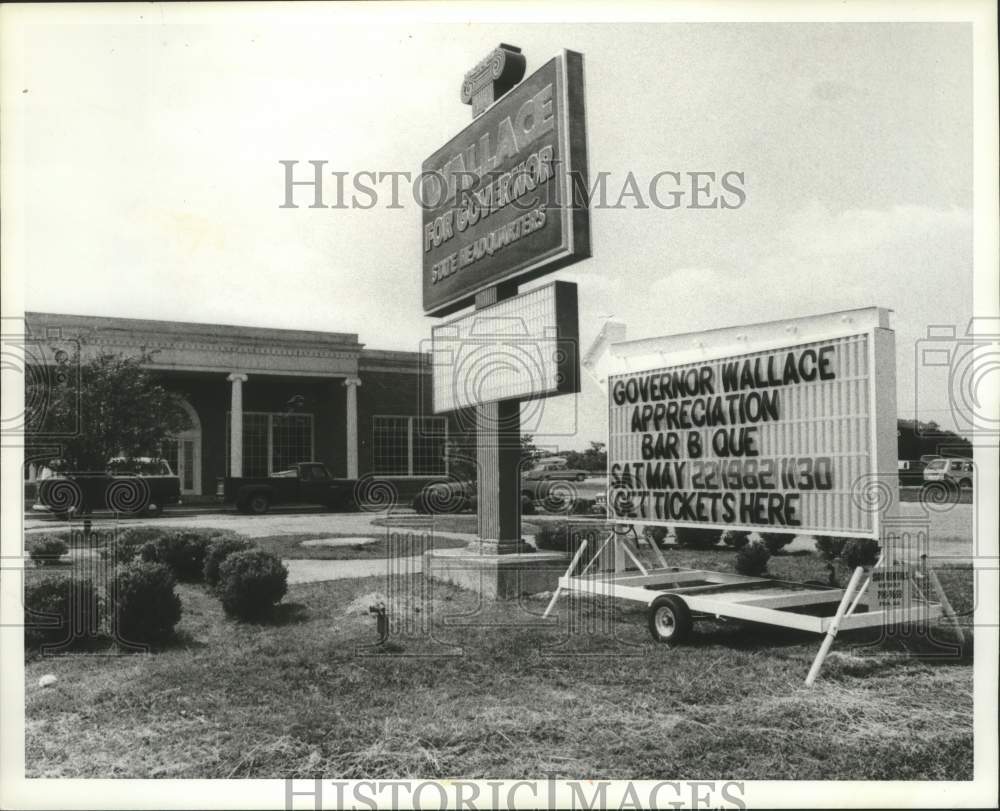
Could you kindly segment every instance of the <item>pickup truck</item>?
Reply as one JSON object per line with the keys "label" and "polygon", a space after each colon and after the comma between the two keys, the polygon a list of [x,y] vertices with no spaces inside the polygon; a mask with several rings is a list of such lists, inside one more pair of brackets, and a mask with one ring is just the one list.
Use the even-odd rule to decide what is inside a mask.
{"label": "pickup truck", "polygon": [[273,505],[321,505],[331,510],[346,511],[356,509],[354,494],[356,479],[334,479],[325,464],[316,462],[300,462],[283,471],[277,472],[268,477],[226,477],[217,479],[216,498],[226,504],[232,504],[242,512],[259,515],[267,513]]}
{"label": "pickup truck", "polygon": [[98,510],[108,510],[120,515],[159,516],[166,505],[180,504],[180,481],[164,459],[137,457],[110,459],[104,471],[88,472],[64,472],[57,460],[42,468],[40,472],[32,511],[46,513],[63,520],[74,515],[86,515]]}

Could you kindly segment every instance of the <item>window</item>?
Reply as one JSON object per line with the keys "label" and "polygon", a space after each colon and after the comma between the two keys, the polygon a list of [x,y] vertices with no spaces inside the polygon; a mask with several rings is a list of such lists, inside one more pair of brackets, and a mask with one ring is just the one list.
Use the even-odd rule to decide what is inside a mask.
{"label": "window", "polygon": [[376,475],[419,476],[439,475],[447,472],[445,453],[447,434],[447,421],[442,417],[374,416],[373,420],[372,435],[373,470]]}
{"label": "window", "polygon": [[312,460],[313,448],[312,425],[312,415],[300,414],[275,414],[270,416],[272,421],[272,470],[281,470],[299,462]]}
{"label": "window", "polygon": [[[243,477],[266,477],[277,471],[287,470],[294,463],[313,460],[313,415],[253,412],[243,412]],[[231,414],[227,412],[226,439],[226,453],[227,467],[230,456],[229,444]]]}

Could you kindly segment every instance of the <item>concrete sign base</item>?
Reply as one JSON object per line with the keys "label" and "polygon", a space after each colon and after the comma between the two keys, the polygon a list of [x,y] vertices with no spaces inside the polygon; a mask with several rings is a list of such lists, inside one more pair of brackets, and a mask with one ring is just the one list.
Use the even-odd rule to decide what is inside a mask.
{"label": "concrete sign base", "polygon": [[478,541],[463,549],[435,549],[424,554],[423,570],[426,576],[462,587],[478,593],[487,599],[516,599],[522,595],[554,590],[567,565],[568,556],[559,552],[539,552],[504,554],[485,554],[480,551]]}

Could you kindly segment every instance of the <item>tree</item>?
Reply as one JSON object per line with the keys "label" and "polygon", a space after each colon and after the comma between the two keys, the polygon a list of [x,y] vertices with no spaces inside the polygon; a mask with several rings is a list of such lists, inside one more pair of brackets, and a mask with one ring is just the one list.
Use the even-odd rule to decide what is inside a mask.
{"label": "tree", "polygon": [[180,396],[165,389],[145,366],[152,356],[145,352],[131,357],[103,352],[83,361],[78,352],[68,365],[76,373],[53,376],[40,369],[25,375],[25,401],[41,404],[38,417],[26,429],[26,449],[49,449],[59,445],[63,465],[68,471],[91,472],[104,471],[109,459],[116,457],[160,456],[164,441],[191,426]]}
{"label": "tree", "polygon": [[607,457],[604,442],[591,441],[588,449],[582,452],[578,451],[570,451],[564,454],[567,461],[567,467],[585,470],[592,472],[604,472],[607,465]]}
{"label": "tree", "polygon": [[532,468],[532,464],[542,453],[534,443],[532,434],[522,434],[520,438],[521,459],[522,469]]}
{"label": "tree", "polygon": [[[445,453],[448,459],[448,467],[449,473],[453,478],[463,481],[475,481],[477,477],[477,457],[476,438],[475,434],[449,436]],[[526,470],[532,467],[532,462],[542,454],[533,442],[533,435],[523,433],[520,438],[520,453],[522,470]]]}
{"label": "tree", "polygon": [[973,454],[972,446],[968,439],[941,427],[933,421],[924,423],[916,420],[898,419],[897,426],[898,458],[902,460],[916,460],[925,455],[934,454],[957,457],[972,458]]}

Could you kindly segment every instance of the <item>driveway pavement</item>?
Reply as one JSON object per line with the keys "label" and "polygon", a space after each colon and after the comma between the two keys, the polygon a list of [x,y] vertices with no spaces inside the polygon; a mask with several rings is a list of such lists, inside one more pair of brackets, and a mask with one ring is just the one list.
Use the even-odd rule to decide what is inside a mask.
{"label": "driveway pavement", "polygon": [[[253,517],[231,511],[195,515],[169,514],[157,519],[141,518],[121,520],[118,525],[122,527],[141,526],[228,529],[252,538],[292,534],[312,534],[316,536],[346,534],[379,537],[387,531],[385,527],[374,525],[373,520],[386,517],[384,513],[343,513],[313,512],[301,514],[281,513]],[[928,527],[930,539],[927,554],[936,557],[967,557],[973,555],[975,508],[971,505],[952,505],[940,510],[932,510],[919,503],[904,503],[900,505],[905,528]],[[370,576],[387,572],[387,561],[378,559],[359,560],[287,560],[291,583],[309,582]],[[47,518],[32,517],[25,520],[25,535],[67,528],[67,524]],[[800,536],[787,547],[788,551],[811,551],[814,547],[812,537]],[[408,571],[420,572],[421,558],[408,558],[393,562],[394,567],[405,564]],[[996,555],[996,539],[988,549],[986,539],[980,538],[977,556]],[[439,535],[469,541],[475,540],[475,534],[455,532],[435,532]],[[417,528],[427,520],[414,514],[400,513],[402,521],[411,520]],[[114,525],[110,519],[94,521],[95,529]]]}

